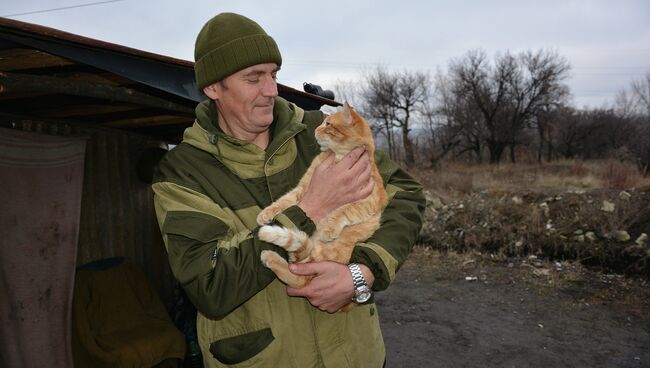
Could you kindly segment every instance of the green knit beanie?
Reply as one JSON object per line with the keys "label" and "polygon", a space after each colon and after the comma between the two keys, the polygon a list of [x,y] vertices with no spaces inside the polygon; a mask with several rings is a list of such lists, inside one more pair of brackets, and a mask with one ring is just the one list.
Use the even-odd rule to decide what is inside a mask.
{"label": "green knit beanie", "polygon": [[198,87],[202,89],[233,74],[238,71],[256,64],[269,63],[276,63],[279,67],[282,62],[281,54],[275,41],[254,21],[241,15],[232,13],[220,13],[207,22],[198,34],[195,45],[195,75]]}

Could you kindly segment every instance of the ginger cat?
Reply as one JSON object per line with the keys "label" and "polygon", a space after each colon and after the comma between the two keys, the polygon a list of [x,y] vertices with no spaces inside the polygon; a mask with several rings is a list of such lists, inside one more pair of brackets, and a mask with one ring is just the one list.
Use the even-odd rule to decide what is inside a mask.
{"label": "ginger cat", "polygon": [[[334,261],[345,264],[349,262],[353,248],[356,244],[369,238],[379,227],[381,213],[387,203],[387,194],[374,159],[375,148],[372,134],[367,122],[346,103],[343,110],[328,116],[315,131],[315,136],[323,152],[314,159],[304,176],[296,187],[260,212],[257,218],[257,223],[262,226],[257,234],[261,240],[276,244],[289,252],[289,262]],[[322,162],[330,151],[334,151],[337,162],[353,149],[360,146],[364,146],[369,156],[374,186],[372,193],[366,198],[343,206],[333,211],[316,225],[316,230],[310,238],[303,231],[276,226],[265,225],[272,221],[274,217],[290,206],[297,204],[307,189],[315,167]],[[261,256],[262,263],[272,270],[284,282],[293,287],[304,287],[312,277],[295,275],[289,271],[287,261],[274,251],[262,251]],[[349,305],[342,310],[350,310]]]}

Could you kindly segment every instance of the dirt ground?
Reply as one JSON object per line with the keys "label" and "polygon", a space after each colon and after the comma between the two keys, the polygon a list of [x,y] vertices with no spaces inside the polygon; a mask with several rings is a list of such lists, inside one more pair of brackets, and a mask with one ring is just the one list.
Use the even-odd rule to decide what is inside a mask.
{"label": "dirt ground", "polygon": [[650,367],[650,282],[591,271],[575,263],[544,262],[530,258],[495,261],[474,255],[445,254],[418,247],[411,255],[390,288],[376,296],[387,350],[387,368],[462,367]]}

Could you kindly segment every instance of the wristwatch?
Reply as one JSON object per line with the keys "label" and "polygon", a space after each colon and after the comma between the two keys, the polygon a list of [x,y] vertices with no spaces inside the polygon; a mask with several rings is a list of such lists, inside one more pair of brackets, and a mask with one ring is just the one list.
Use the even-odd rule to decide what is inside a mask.
{"label": "wristwatch", "polygon": [[372,297],[372,292],[364,278],[361,269],[358,264],[354,263],[350,263],[348,267],[352,275],[353,282],[354,286],[354,297],[351,299],[355,302],[360,304],[368,301]]}

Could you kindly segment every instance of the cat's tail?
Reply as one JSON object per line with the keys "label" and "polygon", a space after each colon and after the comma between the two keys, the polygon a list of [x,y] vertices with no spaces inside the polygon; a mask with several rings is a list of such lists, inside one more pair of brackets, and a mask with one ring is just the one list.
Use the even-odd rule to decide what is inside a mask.
{"label": "cat's tail", "polygon": [[312,243],[308,235],[302,231],[298,230],[290,229],[278,226],[265,225],[260,228],[258,234],[260,240],[272,243],[277,245],[289,252],[289,262],[296,262],[305,259],[311,253]]}

